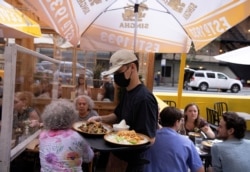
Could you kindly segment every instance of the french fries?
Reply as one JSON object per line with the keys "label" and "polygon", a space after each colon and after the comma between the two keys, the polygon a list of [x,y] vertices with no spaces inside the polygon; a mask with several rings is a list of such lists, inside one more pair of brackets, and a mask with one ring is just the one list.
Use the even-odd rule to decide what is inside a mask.
{"label": "french fries", "polygon": [[130,131],[126,130],[122,130],[124,131],[118,131],[117,134],[118,137],[122,137],[123,138],[129,142],[133,144],[137,144],[138,143],[142,140],[145,138],[143,138],[139,135],[133,130],[128,130]]}

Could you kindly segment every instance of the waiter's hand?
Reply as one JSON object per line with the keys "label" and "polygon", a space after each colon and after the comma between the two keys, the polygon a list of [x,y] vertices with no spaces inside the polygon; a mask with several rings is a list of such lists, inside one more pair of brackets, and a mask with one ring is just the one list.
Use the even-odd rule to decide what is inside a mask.
{"label": "waiter's hand", "polygon": [[91,122],[92,121],[101,122],[102,120],[101,116],[95,116],[91,117],[86,121]]}

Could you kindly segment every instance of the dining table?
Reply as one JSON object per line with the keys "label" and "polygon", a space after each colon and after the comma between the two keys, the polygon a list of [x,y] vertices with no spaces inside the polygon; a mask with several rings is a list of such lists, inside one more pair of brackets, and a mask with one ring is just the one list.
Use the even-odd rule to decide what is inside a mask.
{"label": "dining table", "polygon": [[[205,172],[209,171],[208,169],[211,165],[212,167],[212,162],[211,149],[214,144],[221,142],[223,142],[222,140],[218,139],[212,139],[206,138],[205,140],[204,138],[200,145],[195,145],[196,148],[199,154],[201,159],[202,159],[204,166]],[[207,144],[206,145],[206,141],[207,143],[211,143],[211,145]]]}

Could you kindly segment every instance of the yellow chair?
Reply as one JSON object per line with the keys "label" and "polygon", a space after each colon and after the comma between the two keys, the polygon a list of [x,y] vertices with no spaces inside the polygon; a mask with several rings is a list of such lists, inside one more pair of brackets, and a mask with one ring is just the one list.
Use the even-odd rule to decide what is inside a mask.
{"label": "yellow chair", "polygon": [[217,111],[219,118],[221,117],[223,113],[228,111],[228,106],[226,102],[215,102],[214,105],[214,110]]}
{"label": "yellow chair", "polygon": [[176,107],[176,102],[171,100],[163,100],[165,103],[172,107]]}

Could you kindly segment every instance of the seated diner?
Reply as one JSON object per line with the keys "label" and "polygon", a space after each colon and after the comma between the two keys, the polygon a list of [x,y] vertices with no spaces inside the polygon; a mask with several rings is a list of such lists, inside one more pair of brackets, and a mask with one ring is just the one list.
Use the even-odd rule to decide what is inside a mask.
{"label": "seated diner", "polygon": [[189,132],[195,132],[204,133],[204,137],[209,138],[215,138],[215,134],[212,130],[208,123],[204,119],[200,117],[200,111],[198,106],[194,103],[191,103],[187,105],[186,106],[184,109],[184,123],[186,135],[188,135]]}

